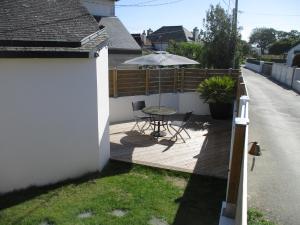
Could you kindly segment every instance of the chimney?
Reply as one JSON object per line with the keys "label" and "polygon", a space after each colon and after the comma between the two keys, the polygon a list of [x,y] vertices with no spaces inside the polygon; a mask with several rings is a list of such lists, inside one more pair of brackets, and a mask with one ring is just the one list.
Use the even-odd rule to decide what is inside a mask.
{"label": "chimney", "polygon": [[147,31],[147,36],[151,35],[153,32],[151,28],[150,27]]}
{"label": "chimney", "polygon": [[147,35],[146,34],[145,30],[144,30],[141,36],[141,38],[144,45],[146,42]]}
{"label": "chimney", "polygon": [[198,41],[199,37],[199,30],[196,26],[193,30],[193,37],[194,41]]}

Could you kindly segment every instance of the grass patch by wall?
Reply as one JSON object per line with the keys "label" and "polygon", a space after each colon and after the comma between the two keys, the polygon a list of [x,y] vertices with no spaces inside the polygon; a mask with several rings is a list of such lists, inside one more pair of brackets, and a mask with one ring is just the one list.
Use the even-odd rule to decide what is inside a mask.
{"label": "grass patch by wall", "polygon": [[226,180],[158,169],[112,161],[102,173],[94,173],[81,178],[42,188],[33,188],[13,193],[0,197],[0,224],[7,225],[119,225],[145,225],[152,221],[162,224],[188,225],[213,225],[218,223],[221,206],[226,194]]}
{"label": "grass patch by wall", "polygon": [[262,212],[256,209],[252,208],[251,207],[248,211],[248,225],[277,225],[271,221],[267,220]]}

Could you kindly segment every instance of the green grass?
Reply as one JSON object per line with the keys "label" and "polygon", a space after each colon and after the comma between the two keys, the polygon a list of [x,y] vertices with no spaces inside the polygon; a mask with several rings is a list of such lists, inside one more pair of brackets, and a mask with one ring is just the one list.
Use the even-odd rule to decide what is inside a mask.
{"label": "green grass", "polygon": [[[147,224],[150,219],[155,217],[170,224],[187,224],[191,225],[196,224],[201,225],[218,224],[219,213],[221,208],[221,203],[225,198],[226,180],[174,172],[112,161],[101,174],[97,173],[91,174],[80,179],[67,181],[66,182],[42,188],[31,188],[26,190],[13,193],[0,197],[0,225],[38,225],[46,221],[50,224],[57,225],[140,225]],[[110,213],[115,209],[122,209],[128,213],[122,217],[115,217]],[[77,214],[88,211],[92,213],[92,217],[88,218],[79,218]]]}
{"label": "green grass", "polygon": [[256,209],[252,208],[251,207],[248,211],[248,225],[276,225],[276,224],[268,220],[264,217],[263,213]]}

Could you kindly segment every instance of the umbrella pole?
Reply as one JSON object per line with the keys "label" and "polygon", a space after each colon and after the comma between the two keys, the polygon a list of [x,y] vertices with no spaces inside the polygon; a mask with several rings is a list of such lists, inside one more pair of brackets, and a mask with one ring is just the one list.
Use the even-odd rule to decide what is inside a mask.
{"label": "umbrella pole", "polygon": [[159,66],[159,109],[161,105],[161,69]]}

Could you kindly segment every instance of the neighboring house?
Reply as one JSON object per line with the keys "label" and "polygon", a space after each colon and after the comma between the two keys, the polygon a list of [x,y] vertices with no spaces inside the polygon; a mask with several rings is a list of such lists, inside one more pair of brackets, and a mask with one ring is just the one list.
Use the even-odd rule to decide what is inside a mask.
{"label": "neighboring house", "polygon": [[0,125],[0,194],[34,185],[44,185],[79,176],[89,172],[101,170],[108,160],[110,155],[109,134],[108,60],[107,35],[104,29],[100,29],[96,20],[78,0],[5,0],[0,2]]}
{"label": "neighboring house", "polygon": [[[129,67],[122,64],[123,62],[130,59],[141,56],[142,54],[142,49],[127,30],[120,20],[116,17],[102,17],[99,22],[99,24],[105,27],[109,36],[108,50],[109,54],[109,64],[110,68],[115,67]],[[131,67],[133,66],[128,66]]]}
{"label": "neighboring house", "polygon": [[132,35],[132,36],[141,48],[144,46],[143,34],[138,33],[134,33],[130,35]]}
{"label": "neighboring house", "polygon": [[287,60],[287,65],[290,66],[295,66],[300,67],[300,44],[299,44],[295,46],[288,51]]}
{"label": "neighboring house", "polygon": [[251,46],[251,49],[250,49],[253,54],[260,56],[262,55],[261,50],[262,49],[256,46]]}
{"label": "neighboring house", "polygon": [[109,53],[109,68],[118,67],[127,67],[121,64],[127,60],[140,56],[141,56],[142,52],[141,48],[134,39],[119,19],[119,18],[115,16],[115,0],[81,0],[82,2],[93,16],[95,17],[101,27],[105,27],[109,37],[108,49]]}
{"label": "neighboring house", "polygon": [[194,34],[192,33],[182,26],[164,26],[152,33],[148,36],[147,37],[151,42],[154,49],[156,50],[160,50],[165,51],[168,47],[169,42],[172,40],[178,42],[187,42],[194,41],[199,39],[199,31],[196,27],[194,30]]}

